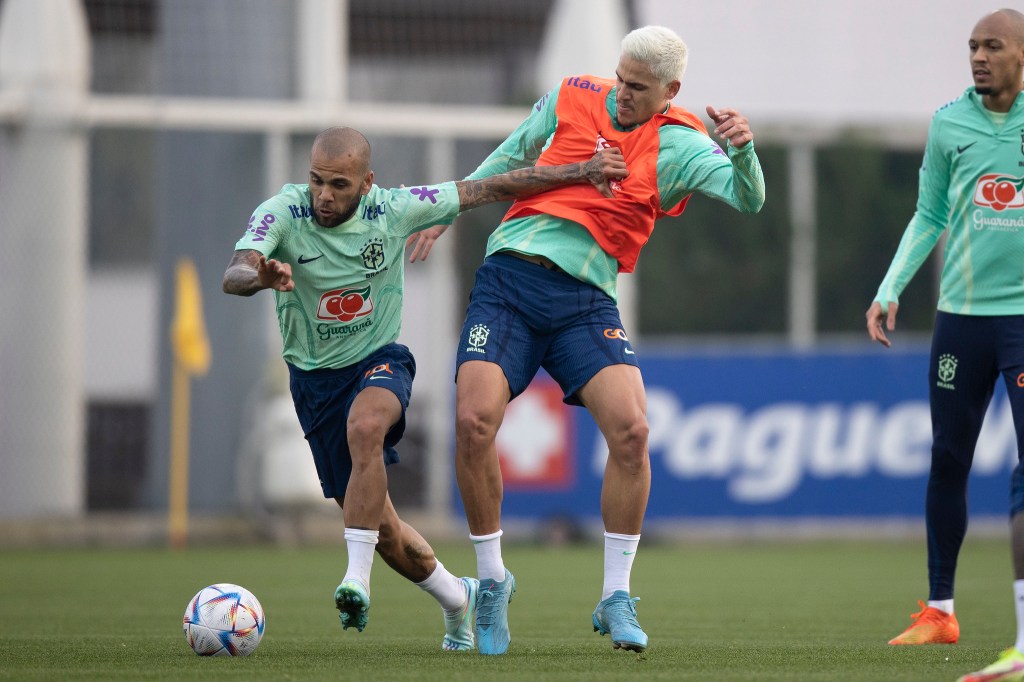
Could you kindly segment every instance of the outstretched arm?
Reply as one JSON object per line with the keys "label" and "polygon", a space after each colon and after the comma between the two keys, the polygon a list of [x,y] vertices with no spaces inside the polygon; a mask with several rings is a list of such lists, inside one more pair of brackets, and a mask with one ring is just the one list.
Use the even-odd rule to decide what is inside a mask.
{"label": "outstretched arm", "polygon": [[290,264],[267,258],[258,251],[250,249],[235,250],[223,278],[222,289],[225,293],[243,296],[250,296],[263,289],[270,288],[284,292],[294,290],[294,283],[291,278],[291,268]]}
{"label": "outstretched arm", "polygon": [[600,149],[589,161],[557,166],[545,166],[526,168],[476,180],[463,180],[455,183],[459,193],[460,212],[493,202],[531,196],[560,186],[590,182],[606,197],[613,197],[607,183],[608,179],[623,179],[628,173],[622,152],[616,148]]}

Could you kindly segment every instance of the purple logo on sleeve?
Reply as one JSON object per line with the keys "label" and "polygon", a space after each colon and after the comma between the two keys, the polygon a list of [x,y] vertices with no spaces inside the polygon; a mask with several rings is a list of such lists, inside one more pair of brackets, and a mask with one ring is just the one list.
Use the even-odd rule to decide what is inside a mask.
{"label": "purple logo on sleeve", "polygon": [[251,241],[264,241],[270,226],[276,219],[274,215],[269,213],[264,215],[259,225],[255,224],[257,215],[253,214],[248,223],[247,231],[255,235]]}
{"label": "purple logo on sleeve", "polygon": [[426,187],[412,188],[410,192],[415,195],[419,196],[421,202],[428,199],[434,204],[438,203],[435,197],[439,192],[438,188],[431,190]]}

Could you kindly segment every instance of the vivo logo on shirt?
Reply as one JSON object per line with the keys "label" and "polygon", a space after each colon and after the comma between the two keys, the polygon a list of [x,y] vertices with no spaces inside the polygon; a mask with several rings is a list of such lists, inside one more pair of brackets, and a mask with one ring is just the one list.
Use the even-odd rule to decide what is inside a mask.
{"label": "vivo logo on shirt", "polygon": [[276,219],[274,215],[269,213],[264,215],[260,223],[256,225],[257,214],[253,214],[248,223],[247,231],[255,235],[252,241],[264,241],[269,227]]}

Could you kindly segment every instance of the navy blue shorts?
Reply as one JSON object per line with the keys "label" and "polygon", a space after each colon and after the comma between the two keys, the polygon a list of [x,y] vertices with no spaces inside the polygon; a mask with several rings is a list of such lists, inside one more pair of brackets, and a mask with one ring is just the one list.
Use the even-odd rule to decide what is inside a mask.
{"label": "navy blue shorts", "polygon": [[344,497],[352,469],[352,462],[347,437],[347,420],[352,403],[360,391],[371,385],[393,391],[403,407],[401,417],[387,433],[384,442],[383,457],[386,465],[398,463],[399,457],[395,447],[404,434],[406,423],[405,414],[411,395],[412,384],[416,369],[414,359],[407,346],[393,343],[382,347],[360,362],[344,368],[305,371],[289,364],[290,388],[299,421],[311,449],[324,496],[328,498]]}
{"label": "navy blue shorts", "polygon": [[560,384],[566,404],[581,405],[577,392],[603,368],[617,364],[640,366],[625,334],[615,302],[600,289],[559,271],[500,252],[486,258],[477,272],[458,348],[456,371],[465,361],[480,360],[496,363],[502,368],[514,398],[526,389],[541,366]]}

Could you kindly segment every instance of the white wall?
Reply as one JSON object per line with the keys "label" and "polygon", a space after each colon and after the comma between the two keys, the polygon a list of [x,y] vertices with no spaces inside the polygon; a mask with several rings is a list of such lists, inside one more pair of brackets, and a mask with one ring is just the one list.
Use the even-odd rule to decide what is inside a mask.
{"label": "white wall", "polygon": [[676,103],[702,113],[706,104],[738,108],[756,126],[757,120],[777,122],[780,118],[818,123],[894,123],[929,119],[937,108],[960,94],[971,82],[967,44],[972,28],[986,13],[1011,3],[968,0],[735,0],[713,3],[672,0],[637,0],[639,24],[660,24],[673,28],[690,48],[689,65]]}

